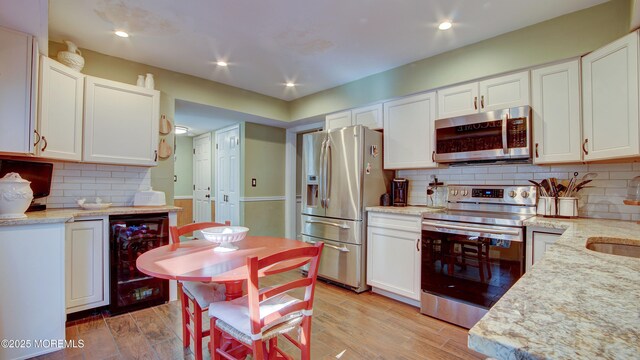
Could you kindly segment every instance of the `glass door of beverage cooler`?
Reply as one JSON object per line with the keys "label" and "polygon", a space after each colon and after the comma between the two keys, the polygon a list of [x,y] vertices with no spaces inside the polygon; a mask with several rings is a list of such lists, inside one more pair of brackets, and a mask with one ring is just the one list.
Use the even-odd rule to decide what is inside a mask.
{"label": "glass door of beverage cooler", "polygon": [[168,281],[146,275],[136,268],[136,259],[143,253],[154,248],[169,244],[168,218],[166,214],[153,214],[151,215],[110,216],[110,240],[111,292],[110,311],[114,314],[156,305],[168,302]]}

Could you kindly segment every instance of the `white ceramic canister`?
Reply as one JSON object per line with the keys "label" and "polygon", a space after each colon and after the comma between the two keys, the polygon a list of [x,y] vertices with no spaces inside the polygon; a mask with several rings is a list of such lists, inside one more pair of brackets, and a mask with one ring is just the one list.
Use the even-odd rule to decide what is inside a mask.
{"label": "white ceramic canister", "polygon": [[145,87],[145,76],[143,75],[138,75],[136,85],[140,87]]}
{"label": "white ceramic canister", "polygon": [[30,186],[30,182],[24,179],[22,179],[18,173],[7,173],[0,181],[0,219],[9,219],[24,218],[26,217],[25,212],[33,199],[33,192]]}

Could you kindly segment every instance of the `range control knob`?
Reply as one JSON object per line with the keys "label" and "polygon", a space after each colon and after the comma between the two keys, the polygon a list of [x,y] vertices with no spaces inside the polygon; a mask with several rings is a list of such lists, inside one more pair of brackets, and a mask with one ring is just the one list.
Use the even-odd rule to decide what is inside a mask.
{"label": "range control knob", "polygon": [[464,189],[463,191],[462,189],[462,196],[468,196],[469,192],[468,194],[468,190]]}
{"label": "range control knob", "polygon": [[526,191],[522,191],[521,194],[522,197],[524,198],[528,198],[530,194],[528,194],[530,193]]}
{"label": "range control knob", "polygon": [[508,194],[511,198],[515,198],[517,194],[517,192],[513,190],[511,190]]}
{"label": "range control knob", "polygon": [[450,192],[451,195],[456,196],[458,195],[458,190],[454,189],[453,188]]}

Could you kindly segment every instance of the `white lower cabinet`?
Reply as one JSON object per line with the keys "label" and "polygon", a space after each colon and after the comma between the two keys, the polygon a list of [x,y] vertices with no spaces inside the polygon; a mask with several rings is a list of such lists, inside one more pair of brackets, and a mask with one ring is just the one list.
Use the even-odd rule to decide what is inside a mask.
{"label": "white lower cabinet", "polygon": [[421,217],[414,215],[404,215],[370,212],[368,216],[367,239],[367,284],[373,287],[373,291],[379,290],[400,296],[399,300],[416,305],[420,298],[420,278]]}
{"label": "white lower cabinet", "polygon": [[540,261],[549,247],[555,243],[565,230],[535,227],[527,227],[526,260],[526,271],[529,271],[535,262]]}
{"label": "white lower cabinet", "polygon": [[109,261],[108,237],[105,228],[106,220],[90,220],[88,221],[75,221],[66,225],[65,269],[66,287],[66,312],[70,313],[93,308],[109,304],[109,273],[108,269]]}
{"label": "white lower cabinet", "polygon": [[65,314],[64,291],[65,287],[64,266],[64,223],[54,223],[0,226],[0,308],[0,334],[2,339],[21,341],[31,341],[30,346],[26,345],[0,349],[0,359],[25,359],[58,350],[57,343],[50,347],[37,346],[35,342],[65,339]]}

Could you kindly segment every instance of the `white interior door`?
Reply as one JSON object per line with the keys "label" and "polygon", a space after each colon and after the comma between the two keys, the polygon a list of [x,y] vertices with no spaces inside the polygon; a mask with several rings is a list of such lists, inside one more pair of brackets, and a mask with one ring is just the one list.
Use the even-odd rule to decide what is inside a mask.
{"label": "white interior door", "polygon": [[193,144],[194,154],[193,158],[194,166],[194,190],[193,194],[194,218],[194,222],[208,222],[212,220],[211,207],[211,164],[212,160],[211,151],[211,133],[207,133],[194,138]]}
{"label": "white interior door", "polygon": [[240,158],[240,148],[239,125],[234,126],[222,129],[216,132],[216,200],[215,204],[216,208],[215,217],[217,222],[231,221],[232,225],[239,225],[239,200],[240,170],[239,166]]}

